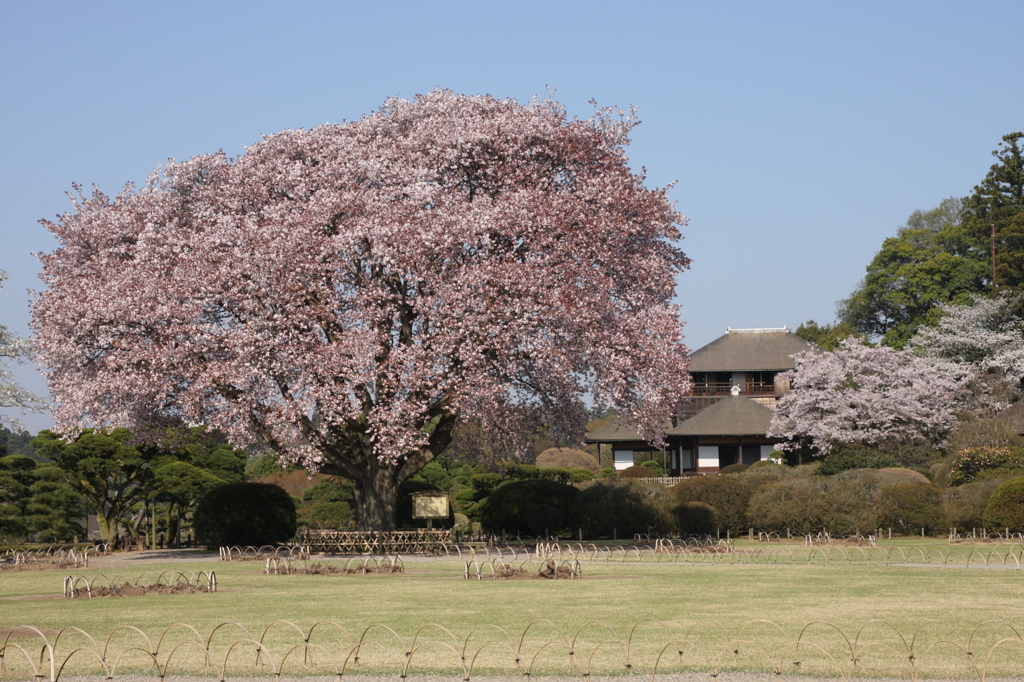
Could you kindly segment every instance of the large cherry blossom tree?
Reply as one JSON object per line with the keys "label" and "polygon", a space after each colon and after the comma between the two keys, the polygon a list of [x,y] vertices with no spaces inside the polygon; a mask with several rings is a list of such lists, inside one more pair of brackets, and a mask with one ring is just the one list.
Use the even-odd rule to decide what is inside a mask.
{"label": "large cherry blossom tree", "polygon": [[777,401],[769,435],[789,439],[783,447],[794,448],[807,441],[822,453],[828,453],[834,443],[854,443],[871,446],[887,443],[913,443],[940,444],[955,423],[955,411],[962,393],[963,378],[952,376],[942,363],[884,346],[871,347],[849,337],[842,340],[835,352],[804,352],[795,356],[796,370],[789,372],[792,390]]}
{"label": "large cherry blossom tree", "polygon": [[35,342],[55,400],[58,427],[68,432],[84,425],[146,427],[201,423],[220,430],[237,446],[264,444],[291,460],[353,480],[360,529],[393,529],[397,486],[446,448],[460,419],[477,422],[511,454],[521,453],[539,415],[560,424],[567,433],[582,434],[584,395],[632,415],[651,439],[689,386],[678,311],[671,303],[676,277],[689,263],[675,244],[684,221],[663,190],[645,188],[643,175],[632,172],[624,151],[635,117],[601,109],[589,120],[574,120],[552,100],[520,102],[438,91],[407,101],[394,98],[360,121],[271,134],[233,160],[219,153],[165,166],[139,192],[129,186],[118,195],[74,195],[72,211],[47,225],[62,246],[43,258],[46,289],[34,303]]}

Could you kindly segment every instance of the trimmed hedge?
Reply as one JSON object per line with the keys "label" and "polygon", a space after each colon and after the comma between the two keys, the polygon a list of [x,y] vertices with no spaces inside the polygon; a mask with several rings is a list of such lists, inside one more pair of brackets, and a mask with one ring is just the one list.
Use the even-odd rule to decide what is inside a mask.
{"label": "trimmed hedge", "polygon": [[1007,528],[1012,532],[1024,532],[1024,476],[1019,476],[1005,482],[995,489],[990,498],[984,514],[984,523],[987,528],[998,530]]}
{"label": "trimmed hedge", "polygon": [[707,535],[714,534],[718,526],[717,518],[718,514],[715,508],[703,502],[691,501],[677,505],[673,512],[681,536],[694,535]]}
{"label": "trimmed hedge", "polygon": [[255,546],[279,544],[292,540],[296,531],[296,508],[293,499],[283,488],[270,484],[243,482],[222,485],[213,489],[200,500],[194,515],[194,525],[197,541],[210,548],[238,545],[245,546]]}
{"label": "trimmed hedge", "polygon": [[670,513],[671,497],[667,488],[661,484],[627,479],[606,478],[579,484],[580,492],[576,509],[582,532],[587,538],[612,537],[625,538],[637,534],[655,533],[664,534],[670,533],[675,524]]}
{"label": "trimmed hedge", "polygon": [[920,532],[922,528],[929,534],[945,531],[948,527],[943,502],[943,491],[929,483],[907,483],[884,487],[877,494],[877,521],[879,526],[899,529],[903,534],[912,535]]}
{"label": "trimmed hedge", "polygon": [[[506,531],[512,533],[537,535],[538,519],[547,518],[548,522],[561,521],[559,526],[540,529],[540,533],[560,534],[567,528],[576,527],[574,510],[580,491],[571,485],[540,479],[530,479],[510,482],[495,488],[487,498],[480,503],[480,522],[485,529],[494,532]],[[532,506],[548,505],[551,509],[529,511]],[[557,519],[551,510],[558,510],[563,518]]]}
{"label": "trimmed hedge", "polygon": [[582,450],[562,447],[556,447],[545,450],[536,457],[536,464],[537,468],[584,469],[596,473],[600,470],[600,466],[594,456]]}

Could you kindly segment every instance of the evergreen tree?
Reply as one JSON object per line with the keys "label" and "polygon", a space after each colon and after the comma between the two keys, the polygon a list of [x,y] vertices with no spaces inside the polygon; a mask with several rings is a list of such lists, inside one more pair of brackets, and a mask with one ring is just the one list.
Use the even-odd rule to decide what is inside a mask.
{"label": "evergreen tree", "polygon": [[[982,251],[989,255],[993,231],[995,235],[995,286],[1019,289],[1024,288],[1024,152],[1021,148],[1022,132],[1016,132],[1003,136],[1000,146],[991,153],[998,161],[993,165],[981,183],[975,187],[972,195],[964,199],[963,224],[964,230],[976,243]],[[991,277],[991,265],[987,277]]]}

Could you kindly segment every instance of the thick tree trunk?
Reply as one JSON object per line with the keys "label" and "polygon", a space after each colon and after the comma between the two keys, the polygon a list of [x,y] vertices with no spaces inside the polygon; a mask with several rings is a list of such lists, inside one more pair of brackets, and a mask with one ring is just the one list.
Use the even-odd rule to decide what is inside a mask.
{"label": "thick tree trunk", "polygon": [[353,479],[356,510],[357,529],[361,531],[396,531],[396,514],[398,494],[398,469],[393,466],[368,466],[361,477]]}
{"label": "thick tree trunk", "polygon": [[97,519],[100,533],[103,540],[106,543],[113,549],[117,549],[118,537],[118,520],[115,516],[99,513]]}
{"label": "thick tree trunk", "polygon": [[334,444],[328,444],[325,452],[326,460],[321,466],[320,472],[345,478],[353,482],[356,509],[357,529],[363,531],[393,531],[397,529],[396,511],[400,485],[431,461],[451,443],[453,429],[457,421],[457,414],[443,411],[448,399],[442,399],[437,404],[438,415],[430,432],[430,444],[408,454],[398,465],[381,463],[373,449],[364,431],[353,426],[353,430]]}

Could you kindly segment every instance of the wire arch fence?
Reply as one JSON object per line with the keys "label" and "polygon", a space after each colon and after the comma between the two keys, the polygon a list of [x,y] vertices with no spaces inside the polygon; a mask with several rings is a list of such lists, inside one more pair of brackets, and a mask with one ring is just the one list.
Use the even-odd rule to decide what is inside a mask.
{"label": "wire arch fence", "polygon": [[751,679],[872,678],[916,680],[1019,678],[1024,669],[1024,639],[1019,624],[994,619],[960,630],[945,621],[931,619],[903,632],[885,620],[869,620],[849,630],[822,619],[795,628],[758,618],[731,630],[715,620],[699,620],[683,625],[647,619],[618,630],[598,620],[568,628],[544,618],[515,627],[491,622],[459,631],[438,623],[428,623],[403,634],[382,622],[356,628],[329,621],[300,624],[282,619],[258,626],[225,621],[205,630],[185,623],[174,623],[150,632],[124,623],[105,633],[91,633],[73,626],[55,630],[26,625],[9,628],[0,637],[0,680],[138,679],[166,679],[180,676],[216,680],[315,676],[321,679],[371,675],[397,676],[438,675],[465,680],[500,675],[554,675],[587,679],[593,676],[626,675],[651,679],[684,673],[711,676],[740,672]]}

